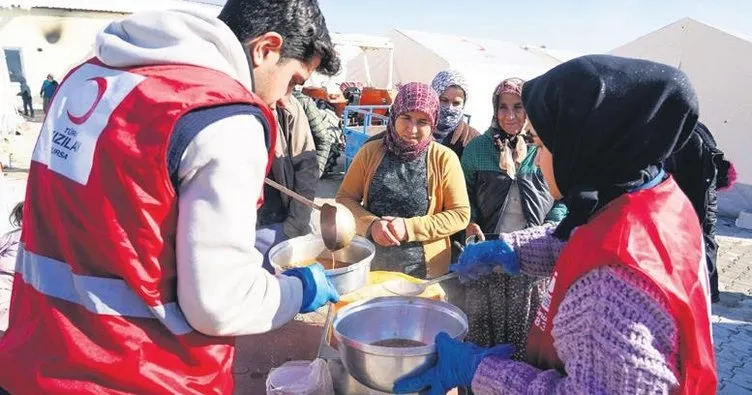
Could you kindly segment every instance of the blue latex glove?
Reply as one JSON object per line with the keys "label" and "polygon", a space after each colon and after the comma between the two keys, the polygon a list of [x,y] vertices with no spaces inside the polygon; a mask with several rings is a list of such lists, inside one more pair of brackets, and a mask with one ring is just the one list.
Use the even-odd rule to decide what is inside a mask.
{"label": "blue latex glove", "polygon": [[496,356],[500,358],[508,359],[514,352],[514,347],[508,344],[487,348],[480,347],[470,343],[465,343],[451,339],[448,334],[441,332],[435,338],[438,360],[436,365],[421,373],[404,377],[396,381],[393,389],[393,393],[411,393],[430,388],[428,395],[444,395],[451,389],[457,387],[470,387],[475,373],[482,360],[488,356]]}
{"label": "blue latex glove", "polygon": [[492,272],[495,267],[501,267],[505,273],[516,276],[520,274],[520,267],[519,260],[515,251],[503,240],[498,239],[469,244],[465,247],[456,264],[450,265],[450,270],[458,273],[461,281],[476,280],[481,276]]}
{"label": "blue latex glove", "polygon": [[339,301],[339,295],[331,282],[325,273],[324,268],[321,264],[318,263],[305,267],[290,269],[284,272],[284,275],[296,277],[301,280],[303,287],[303,298],[300,313],[307,313],[312,312],[329,302],[335,303]]}

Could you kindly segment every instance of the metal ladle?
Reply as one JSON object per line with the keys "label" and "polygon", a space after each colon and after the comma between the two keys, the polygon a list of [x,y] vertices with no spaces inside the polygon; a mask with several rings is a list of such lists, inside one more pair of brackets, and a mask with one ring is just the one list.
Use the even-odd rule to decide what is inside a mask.
{"label": "metal ladle", "polygon": [[[414,296],[421,295],[431,285],[450,279],[457,277],[459,273],[452,272],[421,283],[413,283],[409,281],[401,279],[388,281],[381,285],[388,291],[394,294],[404,296]],[[452,243],[462,252],[464,252],[464,247],[459,242],[455,241]]]}
{"label": "metal ladle", "polygon": [[299,202],[321,212],[320,221],[320,227],[322,238],[327,249],[331,251],[336,251],[349,245],[354,237],[356,232],[356,224],[353,214],[344,206],[337,203],[333,204],[325,203],[320,206],[308,199],[281,185],[267,178],[266,177],[265,183]]}

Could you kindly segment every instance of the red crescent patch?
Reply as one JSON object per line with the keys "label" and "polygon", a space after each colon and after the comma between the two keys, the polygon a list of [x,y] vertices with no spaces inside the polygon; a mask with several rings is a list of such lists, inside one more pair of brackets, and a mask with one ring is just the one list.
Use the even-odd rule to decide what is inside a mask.
{"label": "red crescent patch", "polygon": [[86,122],[91,116],[104,95],[106,91],[107,87],[107,82],[105,78],[101,77],[95,77],[90,79],[86,81],[96,81],[98,90],[96,98],[88,110],[82,115],[76,116],[67,111],[67,115],[73,124],[80,125]]}

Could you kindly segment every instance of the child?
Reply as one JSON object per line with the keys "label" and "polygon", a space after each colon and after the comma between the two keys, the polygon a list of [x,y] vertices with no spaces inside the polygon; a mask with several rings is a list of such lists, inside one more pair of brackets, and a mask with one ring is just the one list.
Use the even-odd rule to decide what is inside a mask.
{"label": "child", "polygon": [[8,317],[15,267],[16,253],[20,242],[23,202],[19,202],[13,209],[10,216],[10,221],[14,229],[0,237],[0,338],[8,328]]}

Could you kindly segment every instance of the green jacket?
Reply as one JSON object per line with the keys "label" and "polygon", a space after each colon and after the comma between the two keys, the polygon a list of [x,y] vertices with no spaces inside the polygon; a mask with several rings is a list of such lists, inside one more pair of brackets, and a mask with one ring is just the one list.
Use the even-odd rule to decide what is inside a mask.
{"label": "green jacket", "polygon": [[332,145],[336,143],[338,134],[340,130],[339,126],[340,120],[333,112],[319,109],[312,98],[298,91],[294,91],[293,94],[302,105],[308,120],[311,132],[313,136],[317,157],[317,162],[321,175],[325,170],[326,164],[329,157]]}

